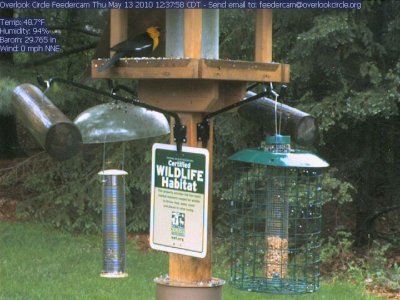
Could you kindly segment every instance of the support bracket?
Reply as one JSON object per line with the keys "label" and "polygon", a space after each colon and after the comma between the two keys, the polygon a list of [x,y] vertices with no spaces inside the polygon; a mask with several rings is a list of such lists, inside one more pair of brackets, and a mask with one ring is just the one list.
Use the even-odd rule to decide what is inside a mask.
{"label": "support bracket", "polygon": [[187,127],[184,125],[180,123],[176,123],[173,128],[174,140],[177,146],[177,151],[181,151],[182,149],[182,144],[187,142],[187,138],[186,135],[187,131]]}
{"label": "support bracket", "polygon": [[198,123],[197,126],[197,139],[198,141],[202,141],[202,147],[207,147],[207,145],[210,135],[210,129],[209,122],[208,120],[222,113],[238,107],[248,103],[251,102],[255,101],[267,95],[269,93],[266,91],[260,93],[242,100],[226,107],[216,111],[208,114],[204,116],[202,122]]}
{"label": "support bracket", "polygon": [[198,123],[197,124],[197,140],[202,142],[202,147],[206,149],[207,145],[210,135],[210,127],[209,123],[207,119],[203,119],[202,122]]}

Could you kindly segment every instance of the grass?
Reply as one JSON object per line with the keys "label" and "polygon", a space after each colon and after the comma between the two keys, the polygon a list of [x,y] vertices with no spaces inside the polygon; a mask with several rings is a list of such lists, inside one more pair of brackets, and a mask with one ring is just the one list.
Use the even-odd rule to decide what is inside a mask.
{"label": "grass", "polygon": [[371,300],[384,299],[375,296],[369,295],[365,295],[360,287],[357,287],[348,283],[338,282],[332,284],[323,283],[319,291],[310,294],[294,295],[270,295],[255,293],[250,293],[236,290],[230,287],[231,286],[224,287],[224,299],[230,299],[234,300],[238,299],[253,300]]}
{"label": "grass", "polygon": [[[106,279],[99,276],[102,267],[101,236],[74,235],[45,227],[39,224],[29,223],[12,223],[0,222],[0,299],[24,300],[29,299],[69,299],[117,299],[150,300],[155,298],[155,285],[152,279],[167,272],[168,258],[166,254],[153,251],[143,252],[138,250],[134,241],[130,239],[127,246],[127,265],[129,277],[122,279]],[[240,291],[232,288],[226,283],[223,291],[225,300],[231,300],[298,299],[310,300],[315,299],[367,300],[382,299],[374,296],[364,295],[362,289],[346,283],[337,282],[332,284],[323,284],[320,291],[312,294],[293,296],[277,296]],[[213,271],[217,277],[227,278],[227,270],[217,269]]]}

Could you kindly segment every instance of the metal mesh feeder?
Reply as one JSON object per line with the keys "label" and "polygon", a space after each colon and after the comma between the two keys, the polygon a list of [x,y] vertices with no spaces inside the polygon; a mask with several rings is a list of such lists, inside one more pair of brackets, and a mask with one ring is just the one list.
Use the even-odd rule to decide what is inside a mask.
{"label": "metal mesh feeder", "polygon": [[125,192],[124,190],[125,186],[124,178],[128,173],[122,170],[117,170],[112,169],[106,170],[97,173],[101,176],[103,185],[102,196],[102,219],[103,241],[103,270],[100,277],[117,278],[127,277],[126,268],[126,227]]}
{"label": "metal mesh feeder", "polygon": [[313,292],[319,289],[320,241],[323,169],[329,166],[327,162],[308,152],[290,150],[290,136],[275,135],[267,138],[266,145],[257,149],[245,149],[228,158],[234,162],[234,183],[232,191],[231,268],[231,284],[237,288],[250,291],[280,294],[295,294]]}

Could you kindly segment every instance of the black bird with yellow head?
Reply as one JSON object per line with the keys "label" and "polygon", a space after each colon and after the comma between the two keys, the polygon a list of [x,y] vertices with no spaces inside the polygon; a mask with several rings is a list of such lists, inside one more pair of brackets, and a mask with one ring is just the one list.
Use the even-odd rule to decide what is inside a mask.
{"label": "black bird with yellow head", "polygon": [[151,26],[146,29],[146,32],[137,35],[113,46],[110,50],[115,52],[111,59],[97,69],[99,72],[103,72],[113,66],[118,62],[120,58],[125,57],[148,57],[157,47],[159,43],[159,38],[161,31],[161,27]]}

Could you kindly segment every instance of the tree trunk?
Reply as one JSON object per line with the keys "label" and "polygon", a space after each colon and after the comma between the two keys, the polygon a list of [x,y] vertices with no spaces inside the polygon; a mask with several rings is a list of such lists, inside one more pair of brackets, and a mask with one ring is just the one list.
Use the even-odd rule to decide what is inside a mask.
{"label": "tree trunk", "polygon": [[16,117],[11,115],[9,116],[0,115],[0,159],[11,159],[19,156],[23,156],[24,154],[19,144],[17,136],[16,121]]}
{"label": "tree trunk", "polygon": [[359,247],[367,245],[371,237],[370,235],[373,231],[373,224],[367,221],[375,209],[375,201],[373,192],[374,188],[374,180],[373,176],[374,168],[374,156],[373,158],[376,139],[375,123],[372,121],[367,122],[365,130],[363,133],[364,137],[364,143],[362,143],[360,151],[364,157],[363,162],[362,172],[360,175],[361,179],[358,192],[355,198],[356,219],[355,240],[355,245]]}

